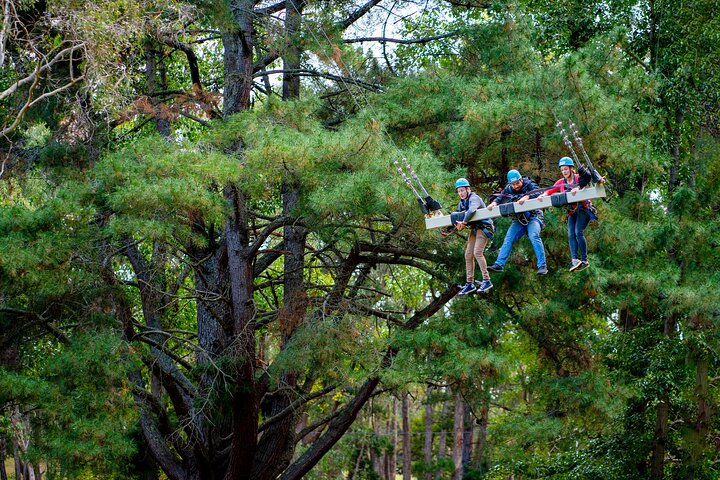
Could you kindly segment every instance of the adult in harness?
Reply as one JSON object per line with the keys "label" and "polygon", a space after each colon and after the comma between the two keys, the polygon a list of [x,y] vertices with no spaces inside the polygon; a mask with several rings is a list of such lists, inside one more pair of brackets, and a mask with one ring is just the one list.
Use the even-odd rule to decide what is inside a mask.
{"label": "adult in harness", "polygon": [[[541,209],[512,214],[513,221],[507,232],[496,261],[488,269],[495,272],[502,272],[512,250],[513,244],[526,234],[529,238],[537,259],[537,273],[542,276],[548,273],[546,262],[544,247],[540,234],[544,226],[544,217]],[[537,184],[527,177],[523,177],[518,171],[513,169],[506,174],[508,183],[502,191],[488,206],[488,211],[499,205],[516,201],[522,205],[527,199],[539,197],[541,193]]]}
{"label": "adult in harness", "polygon": [[[454,184],[460,200],[456,212],[451,213],[451,220],[456,230],[461,231],[466,228],[470,229],[465,250],[466,276],[466,283],[457,295],[466,295],[475,291],[484,292],[492,288],[486,260],[484,256],[484,250],[493,237],[494,227],[493,221],[489,219],[468,223],[468,221],[479,208],[485,208],[485,204],[481,197],[471,191],[470,183],[464,178],[460,178]],[[483,280],[476,286],[474,278],[475,262],[476,260],[480,268]]]}
{"label": "adult in harness", "polygon": [[[587,242],[583,232],[590,222],[597,219],[597,211],[590,200],[585,200],[581,202],[571,203],[567,205],[568,235],[568,240],[571,258],[570,272],[583,270],[589,267],[587,255]],[[555,182],[554,187],[545,191],[541,196],[548,196],[554,193],[569,191],[573,194],[594,181],[604,182],[604,178],[595,171],[580,165],[578,169],[579,173],[575,171],[575,163],[570,157],[562,157],[558,164],[562,174],[562,178]]]}

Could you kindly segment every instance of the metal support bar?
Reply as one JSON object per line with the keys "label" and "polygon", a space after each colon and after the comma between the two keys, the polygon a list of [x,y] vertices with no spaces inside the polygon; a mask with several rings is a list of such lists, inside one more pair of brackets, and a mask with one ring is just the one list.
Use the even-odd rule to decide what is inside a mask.
{"label": "metal support bar", "polygon": [[[593,186],[589,186],[574,193],[569,192],[559,193],[550,196],[550,198],[544,197],[540,197],[528,200],[522,205],[516,202],[509,204],[504,204],[499,206],[510,205],[514,213],[519,213],[539,209],[546,209],[556,205],[553,203],[561,200],[553,200],[557,196],[565,197],[567,203],[574,203],[582,201],[605,197],[606,193],[603,184]],[[452,225],[451,219],[451,215],[444,215],[425,219],[426,229],[432,229],[446,227]],[[502,216],[501,209],[497,208],[490,210],[485,208],[477,210],[473,216],[468,221],[467,223],[490,218],[497,218]]]}

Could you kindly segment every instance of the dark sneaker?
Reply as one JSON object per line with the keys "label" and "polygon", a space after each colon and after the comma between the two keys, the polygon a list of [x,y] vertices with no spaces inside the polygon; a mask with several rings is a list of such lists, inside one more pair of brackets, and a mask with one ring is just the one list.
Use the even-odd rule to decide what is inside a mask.
{"label": "dark sneaker", "polygon": [[483,281],[479,283],[479,285],[476,292],[480,293],[485,292],[493,287],[493,285],[490,280],[483,280]]}
{"label": "dark sneaker", "polygon": [[582,262],[580,260],[576,259],[572,259],[571,262],[571,264],[569,270],[571,272],[576,271],[580,266]]}
{"label": "dark sneaker", "polygon": [[573,271],[578,272],[588,268],[589,266],[589,262],[585,261],[581,261],[577,268]]}
{"label": "dark sneaker", "polygon": [[459,295],[466,295],[471,293],[477,290],[477,288],[473,282],[467,282],[463,287],[458,294]]}
{"label": "dark sneaker", "polygon": [[502,272],[504,271],[504,267],[501,265],[495,264],[491,264],[493,265],[488,266],[488,270],[494,272]]}
{"label": "dark sneaker", "polygon": [[546,266],[545,266],[538,268],[537,274],[540,275],[544,275],[548,274],[548,270]]}

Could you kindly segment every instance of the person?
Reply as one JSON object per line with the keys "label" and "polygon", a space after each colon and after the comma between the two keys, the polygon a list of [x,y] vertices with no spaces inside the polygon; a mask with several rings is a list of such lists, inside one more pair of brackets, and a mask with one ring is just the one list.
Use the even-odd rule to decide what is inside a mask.
{"label": "person", "polygon": [[[484,253],[485,248],[492,239],[492,232],[494,232],[494,225],[491,219],[476,221],[468,223],[478,208],[485,208],[485,204],[481,197],[472,191],[468,180],[460,177],[455,183],[456,192],[460,198],[455,216],[457,219],[454,223],[456,231],[461,231],[468,227],[469,233],[465,250],[466,276],[466,283],[457,295],[466,295],[475,291],[485,292],[493,286],[491,282]],[[483,279],[477,287],[474,280],[475,260],[478,264]]]}
{"label": "person", "polygon": [[[514,243],[527,234],[529,238],[536,257],[538,275],[544,275],[548,273],[544,248],[540,233],[544,227],[544,217],[541,209],[512,214],[513,220],[507,232],[497,258],[493,264],[487,268],[494,272],[502,272],[511,252]],[[497,198],[486,207],[491,210],[498,205],[516,201],[521,205],[530,198],[537,198],[541,193],[537,184],[527,177],[523,177],[518,170],[512,169],[507,174],[508,183]]]}
{"label": "person", "polygon": [[[571,203],[567,205],[568,213],[568,240],[571,258],[570,271],[575,272],[583,270],[589,267],[587,255],[587,242],[583,232],[590,222],[597,219],[597,213],[590,200],[586,200],[581,202]],[[555,182],[554,187],[545,191],[540,197],[543,197],[568,190],[574,195],[579,189],[583,188],[593,180],[604,182],[604,178],[584,167],[580,168],[581,173],[576,172],[574,161],[568,157],[561,157],[558,163],[562,176],[559,180]]]}

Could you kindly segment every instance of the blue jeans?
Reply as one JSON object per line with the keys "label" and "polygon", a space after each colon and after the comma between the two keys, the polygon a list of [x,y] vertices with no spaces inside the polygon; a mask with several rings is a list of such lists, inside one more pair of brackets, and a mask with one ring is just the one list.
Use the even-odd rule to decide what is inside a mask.
{"label": "blue jeans", "polygon": [[495,264],[500,266],[504,266],[511,252],[514,243],[524,236],[528,236],[534,250],[537,261],[537,267],[541,268],[546,266],[546,262],[544,248],[540,234],[542,227],[541,222],[536,218],[532,218],[527,225],[523,225],[514,220],[508,230],[505,237]]}
{"label": "blue jeans", "polygon": [[572,259],[578,259],[583,261],[587,261],[587,243],[584,235],[584,231],[591,219],[589,213],[583,208],[578,208],[574,213],[568,216],[568,239],[571,256]]}

